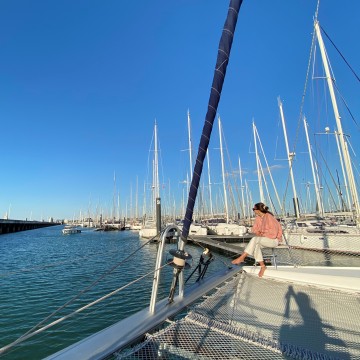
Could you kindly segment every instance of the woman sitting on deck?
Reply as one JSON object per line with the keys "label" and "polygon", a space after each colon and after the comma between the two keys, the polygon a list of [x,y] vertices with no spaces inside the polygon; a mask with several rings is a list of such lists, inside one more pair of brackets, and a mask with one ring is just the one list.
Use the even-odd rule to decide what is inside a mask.
{"label": "woman sitting on deck", "polygon": [[261,249],[265,247],[272,248],[277,247],[281,241],[282,237],[282,229],[280,224],[268,209],[270,209],[261,202],[254,205],[253,210],[255,213],[255,221],[251,231],[257,236],[252,238],[242,254],[231,263],[237,265],[245,261],[245,258],[249,255],[253,256],[256,262],[259,262],[261,268],[258,276],[262,277],[266,269],[263,259],[263,257]]}

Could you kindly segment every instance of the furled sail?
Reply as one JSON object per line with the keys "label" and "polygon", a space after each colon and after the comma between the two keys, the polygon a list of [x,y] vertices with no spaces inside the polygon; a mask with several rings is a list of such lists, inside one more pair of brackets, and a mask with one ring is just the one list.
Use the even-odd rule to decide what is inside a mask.
{"label": "furled sail", "polygon": [[228,13],[223,30],[218,49],[218,53],[214,75],[208,104],[208,108],[199,146],[198,153],[194,169],[190,188],[182,233],[182,237],[186,242],[192,220],[194,207],[197,195],[203,164],[209,143],[214,121],[216,115],[219,102],[224,81],[232,44],[239,11],[242,1],[243,0],[231,0],[230,3]]}

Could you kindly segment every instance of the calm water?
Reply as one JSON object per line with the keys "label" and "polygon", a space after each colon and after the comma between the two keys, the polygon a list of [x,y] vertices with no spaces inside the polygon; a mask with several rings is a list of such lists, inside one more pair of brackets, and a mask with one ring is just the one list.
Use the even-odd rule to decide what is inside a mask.
{"label": "calm water", "polygon": [[[0,236],[0,347],[7,345],[18,338],[92,284],[98,279],[104,277],[91,290],[83,294],[73,303],[56,314],[52,321],[67,314],[147,273],[153,271],[156,257],[157,246],[149,243],[132,256],[130,260],[117,267],[123,260],[142,246],[146,241],[138,239],[138,234],[129,231],[117,232],[98,232],[84,229],[81,234],[65,235],[61,233],[61,226],[47,228]],[[1,359],[40,359],[116,322],[148,305],[151,294],[152,279],[151,275],[138,283],[60,324],[27,340],[2,356]],[[159,298],[167,297],[172,275],[172,268],[168,267],[163,270]],[[215,259],[209,267],[208,273],[225,267],[231,261],[220,255],[215,255]],[[193,267],[184,274],[186,278],[198,263],[202,249],[194,246],[189,246],[188,250],[193,256]],[[166,245],[166,253],[177,245]],[[112,268],[116,268],[109,275],[105,276]],[[194,282],[196,278],[191,278],[189,284]]]}

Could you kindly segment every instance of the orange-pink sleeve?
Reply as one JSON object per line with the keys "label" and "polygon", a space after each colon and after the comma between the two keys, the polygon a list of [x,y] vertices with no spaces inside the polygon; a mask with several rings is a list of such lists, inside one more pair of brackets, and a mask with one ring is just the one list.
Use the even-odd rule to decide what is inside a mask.
{"label": "orange-pink sleeve", "polygon": [[260,232],[261,230],[262,221],[261,221],[260,217],[256,216],[255,219],[255,221],[252,228],[252,233],[254,233],[255,234]]}
{"label": "orange-pink sleeve", "polygon": [[276,219],[276,218],[269,214],[266,214],[263,219],[263,227],[262,232],[263,230],[263,236],[266,237],[273,239],[277,239],[281,240],[282,236],[282,229],[280,224]]}

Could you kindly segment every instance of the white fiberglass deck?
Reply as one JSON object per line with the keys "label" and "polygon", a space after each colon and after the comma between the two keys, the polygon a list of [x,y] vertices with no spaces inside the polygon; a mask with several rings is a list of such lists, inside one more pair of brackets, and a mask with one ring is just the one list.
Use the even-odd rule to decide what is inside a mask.
{"label": "white fiberglass deck", "polygon": [[[289,282],[287,283],[295,282],[299,284],[314,285],[318,287],[323,287],[327,289],[336,289],[344,291],[356,292],[360,293],[360,267],[331,267],[309,266],[303,267],[281,266],[276,269],[273,267],[268,267],[264,275],[264,279],[269,278]],[[256,274],[260,271],[259,267],[253,266],[247,266],[242,268],[250,274]]]}

